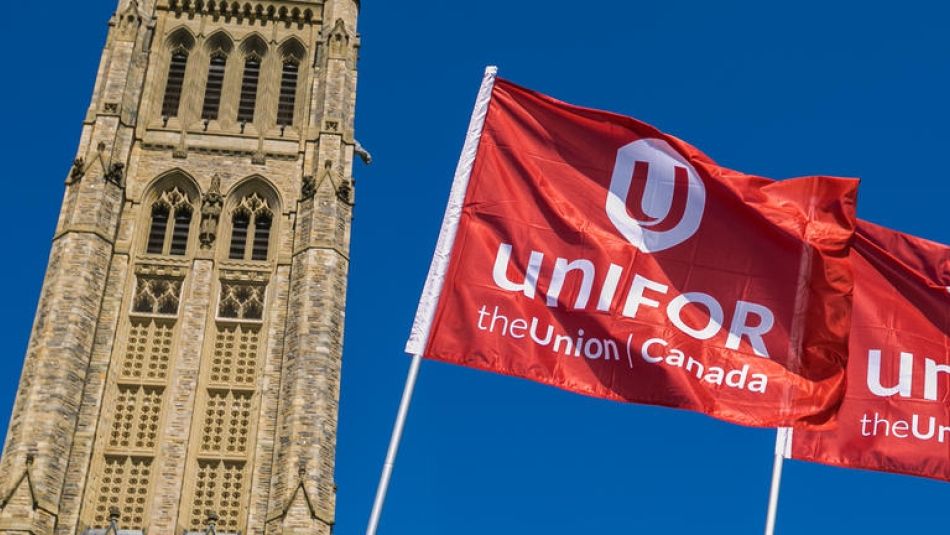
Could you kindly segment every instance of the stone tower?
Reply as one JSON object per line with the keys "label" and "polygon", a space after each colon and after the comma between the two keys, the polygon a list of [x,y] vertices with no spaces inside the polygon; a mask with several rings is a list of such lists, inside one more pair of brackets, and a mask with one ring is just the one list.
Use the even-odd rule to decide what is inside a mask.
{"label": "stone tower", "polygon": [[110,509],[118,509],[118,527],[161,535],[203,530],[214,515],[218,533],[267,534],[329,534],[335,518],[334,460],[351,213],[354,200],[352,169],[354,154],[367,157],[352,136],[358,47],[358,0],[121,0],[112,19],[75,161],[66,178],[64,198],[0,467],[0,534],[70,535],[109,525]]}

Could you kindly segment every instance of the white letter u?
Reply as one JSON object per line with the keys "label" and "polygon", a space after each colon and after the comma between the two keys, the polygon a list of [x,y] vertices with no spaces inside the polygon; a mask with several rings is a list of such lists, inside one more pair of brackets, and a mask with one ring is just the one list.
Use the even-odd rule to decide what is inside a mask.
{"label": "white letter u", "polygon": [[500,288],[508,291],[521,292],[528,298],[534,298],[536,291],[537,282],[543,259],[543,254],[535,251],[531,252],[529,262],[525,274],[524,282],[518,284],[514,283],[509,279],[507,274],[512,250],[512,245],[503,243],[499,247],[494,266],[493,273],[493,278],[496,285]]}
{"label": "white letter u", "polygon": [[868,364],[867,383],[868,387],[873,394],[880,397],[888,397],[898,394],[902,397],[910,397],[912,388],[913,354],[902,352],[900,358],[900,363],[899,380],[896,386],[884,388],[881,384],[881,350],[874,349],[868,351]]}

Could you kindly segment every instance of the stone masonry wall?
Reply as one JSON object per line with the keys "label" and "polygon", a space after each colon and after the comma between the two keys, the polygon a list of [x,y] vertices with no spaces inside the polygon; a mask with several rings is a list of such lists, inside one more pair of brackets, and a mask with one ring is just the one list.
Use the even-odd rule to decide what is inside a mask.
{"label": "stone masonry wall", "polygon": [[[266,282],[267,290],[253,394],[247,455],[232,461],[243,463],[245,482],[240,525],[244,534],[330,534],[334,522],[335,498],[334,466],[353,189],[353,116],[355,107],[358,2],[354,0],[253,0],[250,11],[231,12],[230,2],[211,12],[213,3],[182,0],[118,0],[77,151],[78,160],[70,173],[0,465],[0,535],[77,535],[93,525],[93,501],[99,490],[116,412],[115,402],[137,282],[142,273],[183,279],[167,382],[163,384],[159,439],[149,473],[145,526],[149,535],[180,535],[191,520],[204,417],[200,412],[209,395],[208,372],[215,346],[222,281],[228,278]],[[186,256],[175,258],[144,254],[156,188],[174,182],[192,194],[194,209]],[[260,191],[275,211],[270,255],[266,261],[229,260],[230,210],[247,191]],[[240,46],[256,38],[268,46],[258,104],[261,111],[252,124],[240,125],[233,119],[238,100]],[[205,123],[200,115],[207,74],[209,37],[224,31],[234,41],[220,118]],[[173,34],[192,40],[180,117],[167,118],[160,114]],[[275,125],[281,55],[294,40],[303,46],[294,125]],[[198,242],[202,203],[215,181],[219,183],[225,205],[209,248]]]}

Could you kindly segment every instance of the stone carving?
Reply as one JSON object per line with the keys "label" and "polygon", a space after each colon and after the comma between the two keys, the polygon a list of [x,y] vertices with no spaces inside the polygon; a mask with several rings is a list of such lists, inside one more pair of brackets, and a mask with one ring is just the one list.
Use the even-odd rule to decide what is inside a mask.
{"label": "stone carving", "polygon": [[80,180],[85,174],[85,163],[84,158],[79,157],[74,160],[70,173],[68,184],[74,183]]}
{"label": "stone carving", "polygon": [[310,199],[315,195],[316,191],[316,181],[313,175],[307,175],[303,177],[301,189],[301,200],[305,200]]}
{"label": "stone carving", "polygon": [[118,186],[121,186],[123,181],[125,164],[121,163],[111,163],[103,176],[105,180]]}
{"label": "stone carving", "polygon": [[266,287],[262,285],[222,282],[221,295],[218,312],[218,317],[223,318],[250,320],[261,320],[263,316],[263,311]]}
{"label": "stone carving", "polygon": [[344,179],[338,187],[337,190],[337,195],[340,200],[345,203],[352,205],[352,195],[353,191],[352,186],[350,182]]}
{"label": "stone carving", "polygon": [[133,311],[137,313],[168,315],[174,316],[178,313],[182,284],[182,280],[151,277],[139,277],[133,307]]}
{"label": "stone carving", "polygon": [[212,248],[216,238],[216,231],[223,208],[223,197],[220,191],[220,176],[216,174],[212,178],[210,189],[204,196],[201,209],[202,218],[200,227],[199,238],[202,249],[208,249]]}
{"label": "stone carving", "polygon": [[355,142],[354,151],[358,157],[362,160],[364,164],[368,165],[372,163],[372,155],[362,146],[358,140],[354,140]]}
{"label": "stone carving", "polygon": [[[294,8],[290,10],[285,9],[277,10],[263,2],[258,1],[253,4],[246,2],[242,4],[235,2],[230,3],[223,1],[218,3],[217,9],[212,2],[208,8],[203,7],[209,2],[201,0],[167,0],[168,8],[180,16],[184,11],[192,16],[205,10],[215,17],[230,18],[241,20],[261,21],[274,20],[292,21],[294,23],[309,23],[317,19],[314,9],[306,9]],[[320,13],[319,8],[316,13]]]}
{"label": "stone carving", "polygon": [[117,37],[123,40],[134,40],[138,29],[142,25],[143,19],[137,0],[131,0],[126,3],[125,8],[117,11],[114,16],[114,24],[117,29]]}
{"label": "stone carving", "polygon": [[330,57],[335,59],[346,58],[349,46],[350,38],[349,34],[346,29],[346,25],[342,19],[338,19],[335,24],[333,29],[330,33],[327,40]]}

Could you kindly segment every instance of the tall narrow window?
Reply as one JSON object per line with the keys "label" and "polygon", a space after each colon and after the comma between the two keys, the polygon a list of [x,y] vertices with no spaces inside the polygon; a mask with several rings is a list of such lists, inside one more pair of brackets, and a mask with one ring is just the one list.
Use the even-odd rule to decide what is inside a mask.
{"label": "tall narrow window", "polygon": [[151,254],[162,254],[163,250],[169,215],[169,207],[163,203],[152,206],[152,219],[148,239],[147,248],[147,252]]}
{"label": "tall narrow window", "polygon": [[252,123],[254,120],[258,87],[259,83],[261,60],[252,56],[246,60],[244,69],[239,107],[237,121],[244,122]]}
{"label": "tall narrow window", "polygon": [[226,56],[221,53],[215,53],[211,58],[209,66],[208,75],[202,114],[202,119],[213,120],[218,118],[227,60]]}
{"label": "tall narrow window", "polygon": [[193,208],[188,197],[176,187],[162,193],[152,206],[151,213],[151,224],[149,231],[146,248],[146,252],[150,254],[160,254],[182,256],[186,254],[193,211]]}
{"label": "tall narrow window", "polygon": [[300,64],[296,59],[287,59],[283,64],[278,106],[277,123],[285,126],[292,125],[294,121],[297,88]]}
{"label": "tall narrow window", "polygon": [[185,205],[180,207],[176,210],[169,254],[174,255],[185,255],[187,247],[189,231],[192,215],[190,207]]}
{"label": "tall narrow window", "polygon": [[254,234],[254,239],[252,249],[252,260],[267,260],[268,256],[269,243],[271,224],[270,214],[261,214],[255,219]]}
{"label": "tall narrow window", "polygon": [[180,49],[174,52],[170,61],[165,91],[162,108],[162,115],[165,117],[176,117],[178,116],[188,57],[188,53]]}
{"label": "tall narrow window", "polygon": [[232,233],[229,258],[233,259],[243,259],[246,246],[250,218],[249,214],[242,212],[234,213],[232,220]]}
{"label": "tall narrow window", "polygon": [[239,205],[232,213],[232,235],[228,258],[235,259],[267,261],[269,253],[269,242],[272,228],[273,214],[267,203],[255,192],[242,199]]}

